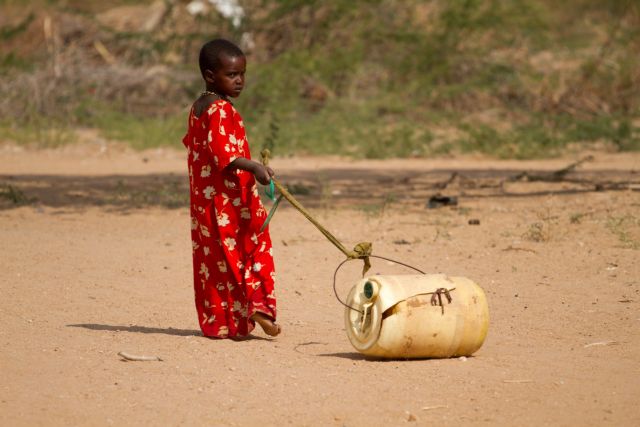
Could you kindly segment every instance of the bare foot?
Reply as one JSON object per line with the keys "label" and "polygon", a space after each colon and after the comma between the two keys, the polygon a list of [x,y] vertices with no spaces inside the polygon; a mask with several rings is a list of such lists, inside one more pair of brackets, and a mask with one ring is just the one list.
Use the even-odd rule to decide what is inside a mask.
{"label": "bare foot", "polygon": [[265,315],[259,312],[255,312],[251,317],[251,319],[258,323],[266,334],[270,336],[278,336],[281,332],[281,327],[275,323],[269,318]]}

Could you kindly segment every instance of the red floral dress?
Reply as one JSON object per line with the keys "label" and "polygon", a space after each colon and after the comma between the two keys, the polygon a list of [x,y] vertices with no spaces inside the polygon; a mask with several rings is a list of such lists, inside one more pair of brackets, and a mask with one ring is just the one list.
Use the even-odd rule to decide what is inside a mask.
{"label": "red floral dress", "polygon": [[200,327],[205,336],[221,338],[244,336],[251,332],[255,325],[250,318],[257,310],[276,320],[276,302],[274,292],[274,267],[271,242],[267,226],[261,234],[260,229],[266,218],[266,212],[260,200],[255,179],[252,173],[237,169],[225,169],[232,161],[239,157],[251,158],[242,119],[231,103],[224,100],[219,100],[210,105],[198,118],[192,109],[189,115],[189,129],[182,141],[188,150],[190,190],[191,233],[192,237],[195,299]]}

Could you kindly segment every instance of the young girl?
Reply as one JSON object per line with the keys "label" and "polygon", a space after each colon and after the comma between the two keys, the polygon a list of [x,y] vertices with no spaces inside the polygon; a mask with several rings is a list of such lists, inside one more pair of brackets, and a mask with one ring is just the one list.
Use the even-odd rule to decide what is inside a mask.
{"label": "young girl", "polygon": [[200,51],[199,66],[207,88],[195,102],[189,114],[188,131],[182,141],[188,150],[190,190],[191,233],[192,237],[195,299],[199,322],[203,334],[208,337],[226,338],[242,337],[251,333],[257,321],[267,335],[276,336],[282,331],[276,323],[276,302],[274,294],[274,267],[268,226],[263,232],[259,231],[266,218],[266,212],[259,198],[256,180],[262,184],[269,184],[274,171],[251,159],[242,119],[229,99],[239,96],[244,86],[246,59],[242,51],[230,41],[216,39],[205,44]]}

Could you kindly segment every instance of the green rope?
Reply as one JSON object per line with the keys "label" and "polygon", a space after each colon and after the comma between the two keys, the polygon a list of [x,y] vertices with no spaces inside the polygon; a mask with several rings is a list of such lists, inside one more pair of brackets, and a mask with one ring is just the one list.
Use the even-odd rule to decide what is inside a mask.
{"label": "green rope", "polygon": [[[274,200],[275,199],[275,201],[268,215],[260,229],[260,233],[261,231],[262,233],[271,220],[275,213],[277,208],[283,197],[283,195],[280,195],[276,200],[274,197],[270,199]],[[269,196],[268,193],[267,196]]]}

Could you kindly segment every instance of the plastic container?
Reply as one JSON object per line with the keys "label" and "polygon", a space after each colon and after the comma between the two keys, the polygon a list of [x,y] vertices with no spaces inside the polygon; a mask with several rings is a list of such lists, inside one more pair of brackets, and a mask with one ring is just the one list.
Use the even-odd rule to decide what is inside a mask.
{"label": "plastic container", "polygon": [[439,275],[417,275],[371,276],[363,279],[350,290],[346,303],[357,310],[345,308],[345,325],[349,340],[358,351],[366,355],[384,358],[444,358],[471,355],[481,347],[486,337],[489,324],[488,304],[483,290],[470,279],[462,277],[451,277]]}

